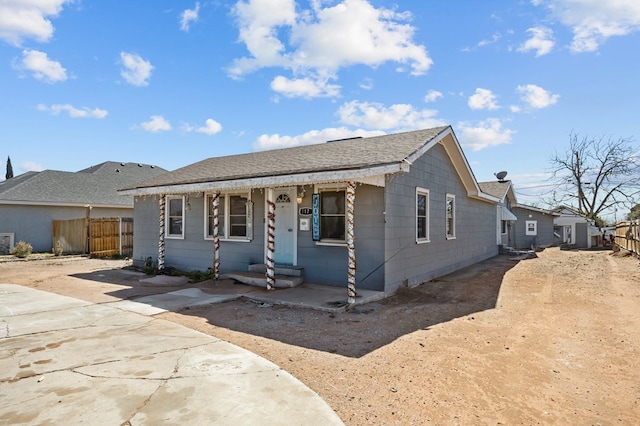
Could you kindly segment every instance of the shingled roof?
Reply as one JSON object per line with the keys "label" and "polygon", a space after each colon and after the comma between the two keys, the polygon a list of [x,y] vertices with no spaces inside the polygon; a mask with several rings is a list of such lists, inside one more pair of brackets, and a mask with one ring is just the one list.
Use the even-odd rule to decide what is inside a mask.
{"label": "shingled roof", "polygon": [[[126,188],[121,192],[130,195],[150,194],[177,191],[193,191],[224,187],[231,188],[231,182],[238,183],[243,180],[257,185],[261,182],[266,185],[278,183],[285,184],[310,183],[301,179],[313,174],[325,178],[332,173],[336,176],[365,176],[368,171],[370,176],[381,170],[399,170],[403,162],[410,160],[430,143],[435,143],[445,136],[452,135],[452,144],[457,144],[450,125],[435,128],[364,138],[334,141],[318,144],[236,155],[209,158]],[[460,150],[459,157],[465,158]],[[459,151],[459,145],[455,150]]]}
{"label": "shingled roof", "polygon": [[139,181],[144,180],[167,173],[167,170],[153,166],[134,163],[121,163],[109,161],[77,172],[71,172],[48,170],[37,172],[28,172],[0,182],[0,204],[59,205],[71,206],[76,205],[86,205],[112,207],[133,207],[133,198],[129,196],[122,196],[117,191],[121,188],[132,185]]}
{"label": "shingled roof", "polygon": [[506,180],[504,181],[496,181],[482,182],[478,182],[480,189],[485,193],[493,196],[501,200],[506,196],[509,189],[511,185],[511,181]]}

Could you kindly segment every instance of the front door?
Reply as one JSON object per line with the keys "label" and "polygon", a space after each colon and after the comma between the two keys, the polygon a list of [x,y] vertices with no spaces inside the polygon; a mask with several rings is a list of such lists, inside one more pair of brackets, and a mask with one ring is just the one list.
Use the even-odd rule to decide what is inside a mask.
{"label": "front door", "polygon": [[297,234],[296,219],[296,200],[297,192],[295,187],[291,188],[274,190],[274,199],[276,207],[275,216],[275,248],[274,259],[276,264],[295,265],[297,261],[296,256],[296,238]]}

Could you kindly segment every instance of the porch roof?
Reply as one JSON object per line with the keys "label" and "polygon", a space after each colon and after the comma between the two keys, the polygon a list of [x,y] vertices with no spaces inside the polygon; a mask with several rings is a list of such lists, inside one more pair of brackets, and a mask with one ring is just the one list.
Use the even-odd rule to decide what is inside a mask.
{"label": "porch roof", "polygon": [[269,187],[353,180],[380,186],[385,186],[385,175],[408,171],[413,161],[437,143],[442,143],[472,196],[498,201],[481,192],[469,167],[450,126],[444,126],[435,128],[371,137],[333,141],[317,144],[228,156],[209,158],[168,173],[120,190],[122,195],[146,195]]}

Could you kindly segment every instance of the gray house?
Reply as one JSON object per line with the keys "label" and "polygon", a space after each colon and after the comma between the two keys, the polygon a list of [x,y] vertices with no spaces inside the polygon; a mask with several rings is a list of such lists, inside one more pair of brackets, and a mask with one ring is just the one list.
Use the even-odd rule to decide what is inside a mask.
{"label": "gray house", "polygon": [[320,144],[207,159],[121,190],[124,195],[135,196],[134,219],[134,264],[140,265],[152,259],[159,268],[172,267],[185,271],[211,269],[215,275],[262,269],[267,289],[288,286],[280,273],[303,274],[306,282],[347,287],[348,302],[354,303],[356,287],[392,293],[402,286],[413,286],[498,254],[495,231],[498,198],[481,192],[451,126],[375,137],[333,141]]}
{"label": "gray house", "polygon": [[499,200],[497,207],[496,224],[496,243],[502,247],[514,247],[514,225],[517,219],[515,215],[511,210],[512,206],[516,204],[516,198],[511,181],[503,179],[507,172],[500,172],[503,173],[498,181],[480,182],[479,187],[483,192],[492,196]]}
{"label": "gray house", "polygon": [[514,248],[522,249],[541,248],[545,248],[553,245],[556,241],[554,234],[554,221],[559,215],[558,213],[548,210],[522,204],[517,204],[511,209],[517,218],[514,227],[513,239]]}
{"label": "gray house", "polygon": [[133,197],[124,197],[118,194],[117,189],[166,173],[165,169],[147,165],[131,163],[105,162],[98,165],[76,172],[48,170],[37,172],[28,172],[0,182],[0,253],[8,253],[15,243],[22,240],[31,244],[35,252],[50,252],[52,248],[52,220],[59,220],[85,218],[88,212],[91,217],[133,217]]}
{"label": "gray house", "polygon": [[559,215],[551,211],[517,203],[516,195],[511,181],[503,179],[507,172],[501,172],[496,175],[501,177],[498,181],[480,182],[479,186],[482,191],[499,199],[497,215],[497,243],[507,250],[511,248],[516,249],[527,249],[551,246],[554,242],[554,219]]}

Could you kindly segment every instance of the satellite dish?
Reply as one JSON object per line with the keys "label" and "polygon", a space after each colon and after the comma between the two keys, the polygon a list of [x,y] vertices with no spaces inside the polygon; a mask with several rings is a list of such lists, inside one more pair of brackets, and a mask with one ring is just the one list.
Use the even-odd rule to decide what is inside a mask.
{"label": "satellite dish", "polygon": [[502,171],[495,174],[499,181],[504,181],[505,176],[506,178],[507,173],[506,171]]}

